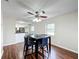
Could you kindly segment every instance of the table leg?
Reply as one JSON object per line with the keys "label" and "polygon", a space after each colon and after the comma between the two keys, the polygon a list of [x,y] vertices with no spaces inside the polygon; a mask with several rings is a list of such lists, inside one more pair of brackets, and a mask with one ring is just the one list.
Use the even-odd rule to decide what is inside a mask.
{"label": "table leg", "polygon": [[35,48],[35,55],[36,59],[38,59],[38,41],[36,41]]}
{"label": "table leg", "polygon": [[51,52],[51,37],[49,37],[49,52]]}

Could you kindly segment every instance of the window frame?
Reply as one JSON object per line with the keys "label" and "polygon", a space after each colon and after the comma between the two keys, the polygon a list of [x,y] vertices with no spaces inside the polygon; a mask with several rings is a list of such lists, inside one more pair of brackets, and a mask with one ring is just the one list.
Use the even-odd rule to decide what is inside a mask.
{"label": "window frame", "polygon": [[[46,34],[53,36],[55,35],[55,24],[54,23],[47,23],[47,24],[45,24],[45,32]],[[53,33],[52,33],[48,31],[48,25],[52,25],[53,24],[54,27],[53,30],[52,30],[52,26],[50,30],[52,30]],[[48,32],[49,32],[49,33]],[[50,34],[49,34],[50,33]]]}

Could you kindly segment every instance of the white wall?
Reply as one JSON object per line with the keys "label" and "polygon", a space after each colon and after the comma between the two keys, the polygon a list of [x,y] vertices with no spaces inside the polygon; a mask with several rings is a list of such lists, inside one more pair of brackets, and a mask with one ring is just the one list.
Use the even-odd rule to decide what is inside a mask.
{"label": "white wall", "polygon": [[35,26],[35,32],[41,34],[41,33],[45,33],[45,23],[43,22],[37,22],[39,23],[35,23],[34,28]]}
{"label": "white wall", "polygon": [[0,39],[2,40],[0,40],[1,44],[1,57],[3,54],[3,21],[2,20],[4,19],[1,19],[1,24],[0,22],[1,28],[0,26],[1,35]]}
{"label": "white wall", "polygon": [[14,18],[9,18],[11,17],[7,18],[9,17],[3,17],[3,45],[5,45],[3,46],[12,44],[16,43],[15,34],[15,26],[16,22]]}
{"label": "white wall", "polygon": [[[48,23],[54,23],[55,25],[55,30],[56,28],[55,35],[56,36],[52,37],[52,44],[55,44],[56,45],[64,48],[72,51],[77,53],[78,51],[78,15],[76,11],[75,12],[69,13],[63,15],[57,16],[46,21],[44,21],[40,23],[35,23],[35,29],[37,33],[45,33],[45,24]],[[36,24],[37,24],[37,25],[36,26]]]}
{"label": "white wall", "polygon": [[1,31],[0,36],[0,44],[1,42],[0,46],[1,50],[0,49],[1,54],[1,58],[3,54],[3,22],[1,18],[0,27],[0,33]]}

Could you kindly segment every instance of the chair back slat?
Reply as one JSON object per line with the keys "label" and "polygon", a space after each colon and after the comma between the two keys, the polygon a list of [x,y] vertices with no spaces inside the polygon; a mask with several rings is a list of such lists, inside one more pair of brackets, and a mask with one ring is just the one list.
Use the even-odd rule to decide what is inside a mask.
{"label": "chair back slat", "polygon": [[44,45],[42,46],[48,45],[48,37],[44,38],[38,40],[39,42],[39,44]]}
{"label": "chair back slat", "polygon": [[47,45],[48,43],[48,38],[44,38],[43,37],[42,42],[43,45]]}

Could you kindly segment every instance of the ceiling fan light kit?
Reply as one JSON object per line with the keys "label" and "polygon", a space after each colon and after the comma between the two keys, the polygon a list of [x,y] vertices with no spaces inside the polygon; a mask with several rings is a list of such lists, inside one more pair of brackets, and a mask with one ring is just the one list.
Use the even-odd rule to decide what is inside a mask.
{"label": "ceiling fan light kit", "polygon": [[43,20],[36,18],[32,21],[35,22],[41,22]]}

